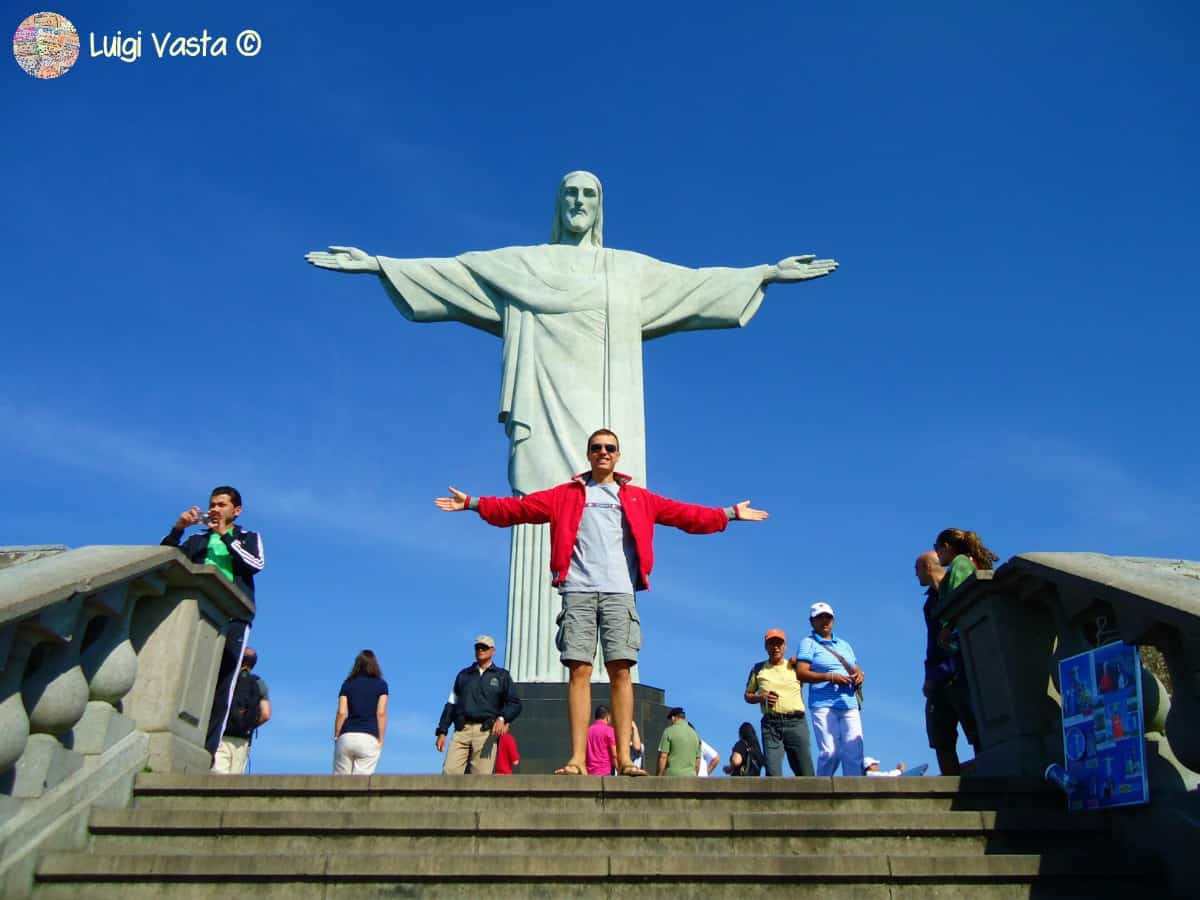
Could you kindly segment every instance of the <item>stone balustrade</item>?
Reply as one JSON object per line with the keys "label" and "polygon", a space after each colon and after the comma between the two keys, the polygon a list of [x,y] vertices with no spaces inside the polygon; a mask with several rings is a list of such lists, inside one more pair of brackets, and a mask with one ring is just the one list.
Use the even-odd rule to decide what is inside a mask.
{"label": "stone balustrade", "polygon": [[185,773],[207,771],[211,762],[203,745],[228,623],[253,618],[254,605],[213,567],[193,565],[174,547],[92,546],[74,550],[58,547],[0,548],[0,896],[20,900],[30,895],[34,865],[40,852],[78,848],[87,841],[86,823],[92,808],[127,806],[136,774],[143,771]]}
{"label": "stone balustrade", "polygon": [[975,771],[981,775],[1039,775],[1050,761],[1063,762],[1062,720],[1057,667],[1061,660],[1114,640],[1159,649],[1166,661],[1174,693],[1170,698],[1159,679],[1143,665],[1142,684],[1150,805],[1111,811],[1111,822],[1122,843],[1165,858],[1176,888],[1200,881],[1200,858],[1194,851],[1200,836],[1200,563],[1082,553],[1029,553],[1014,557],[993,572],[979,572],[948,597],[935,612],[958,629],[980,735]]}
{"label": "stone balustrade", "polygon": [[1166,659],[1175,693],[1173,701],[1152,672],[1143,668],[1142,679],[1146,732],[1164,736],[1175,765],[1194,774],[1200,771],[1200,563],[1110,556],[1088,553],[1032,553],[1016,556],[993,572],[982,571],[966,582],[934,612],[958,627],[981,735],[977,764],[979,775],[1038,775],[1050,761],[1062,759],[1061,711],[1057,681],[1060,660],[1113,640],[1156,647]]}
{"label": "stone balustrade", "polygon": [[0,548],[0,819],[9,815],[24,801],[40,797],[136,730],[148,735],[146,764],[152,771],[195,772],[209,768],[204,739],[226,628],[231,620],[253,618],[253,604],[212,567],[193,565],[172,547],[92,546],[74,550],[53,547]]}

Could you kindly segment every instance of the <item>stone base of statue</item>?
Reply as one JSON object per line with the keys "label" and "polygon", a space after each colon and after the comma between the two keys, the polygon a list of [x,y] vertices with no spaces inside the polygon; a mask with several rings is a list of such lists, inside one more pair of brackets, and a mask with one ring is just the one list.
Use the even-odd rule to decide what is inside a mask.
{"label": "stone base of statue", "polygon": [[[524,682],[515,686],[522,703],[522,716],[512,725],[512,732],[517,742],[521,761],[516,774],[549,774],[564,764],[570,756],[570,738],[567,714],[567,683]],[[671,706],[667,705],[663,690],[642,684],[633,684],[634,704],[633,718],[642,737],[644,750],[643,768],[652,773],[657,762],[657,749],[662,733],[668,724],[666,715]],[[597,705],[611,706],[609,684],[593,682],[591,707],[588,717]]]}

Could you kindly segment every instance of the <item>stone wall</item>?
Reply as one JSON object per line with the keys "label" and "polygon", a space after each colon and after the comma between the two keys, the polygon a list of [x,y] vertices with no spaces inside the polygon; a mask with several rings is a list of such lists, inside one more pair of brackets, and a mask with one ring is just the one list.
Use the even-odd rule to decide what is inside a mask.
{"label": "stone wall", "polygon": [[82,823],[91,804],[100,801],[127,803],[132,776],[139,771],[204,772],[210,767],[204,740],[226,629],[232,620],[253,618],[254,605],[212,567],[192,565],[173,547],[94,546],[73,550],[58,547],[0,548],[0,887],[4,896],[19,896],[35,850],[83,839]]}

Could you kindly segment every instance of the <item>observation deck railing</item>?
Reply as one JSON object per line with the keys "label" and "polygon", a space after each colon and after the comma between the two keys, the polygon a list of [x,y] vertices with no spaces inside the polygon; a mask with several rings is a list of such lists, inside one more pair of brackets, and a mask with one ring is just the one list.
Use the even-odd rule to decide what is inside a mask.
{"label": "observation deck railing", "polygon": [[83,840],[87,814],[93,805],[127,805],[134,775],[141,771],[206,772],[211,764],[203,745],[227,626],[232,620],[253,618],[254,604],[212,567],[194,565],[173,547],[91,546],[73,550],[55,546],[0,548],[0,896],[23,896],[37,849],[74,847]]}

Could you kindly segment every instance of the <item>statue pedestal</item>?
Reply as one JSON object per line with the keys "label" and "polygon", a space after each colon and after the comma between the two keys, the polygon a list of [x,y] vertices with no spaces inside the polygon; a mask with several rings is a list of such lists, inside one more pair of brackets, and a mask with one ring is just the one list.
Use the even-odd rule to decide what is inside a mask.
{"label": "statue pedestal", "polygon": [[[567,683],[520,682],[516,684],[516,691],[522,702],[522,713],[511,729],[519,748],[521,761],[515,774],[550,774],[570,757],[570,739],[567,712]],[[657,761],[657,747],[663,731],[668,724],[665,713],[672,707],[666,704],[664,691],[644,684],[634,684],[634,720],[642,737],[644,752],[644,768],[652,774]],[[589,723],[596,705],[611,706],[609,683],[593,683],[591,707],[588,711]]]}

